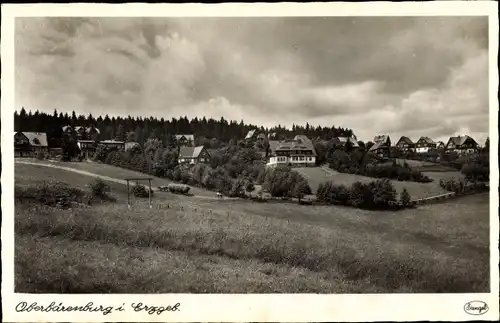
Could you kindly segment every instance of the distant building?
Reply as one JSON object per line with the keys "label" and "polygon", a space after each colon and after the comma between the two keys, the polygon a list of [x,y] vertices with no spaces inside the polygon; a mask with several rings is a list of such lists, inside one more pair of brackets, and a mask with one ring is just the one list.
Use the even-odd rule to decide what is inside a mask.
{"label": "distant building", "polygon": [[211,159],[210,155],[207,150],[204,146],[190,147],[185,146],[180,148],[179,152],[178,159],[179,164],[190,164],[205,163],[209,163]]}
{"label": "distant building", "polygon": [[77,142],[77,146],[78,146],[80,150],[82,155],[87,159],[88,159],[93,156],[96,150],[97,146],[97,145],[96,141],[92,140],[78,140]]}
{"label": "distant building", "polygon": [[350,137],[343,136],[339,137],[334,137],[333,140],[336,144],[341,146],[346,147],[349,145],[354,148],[358,148],[359,146],[358,142],[357,141],[354,136]]}
{"label": "distant building", "polygon": [[125,142],[123,141],[109,140],[99,141],[99,145],[102,145],[109,148],[115,148],[119,150],[125,150]]}
{"label": "distant building", "polygon": [[14,157],[34,157],[39,151],[48,152],[48,144],[47,137],[46,133],[32,132],[14,132]]}
{"label": "distant building", "polygon": [[254,130],[250,130],[245,137],[245,140],[249,140],[254,138],[257,134],[257,130],[255,128]]}
{"label": "distant building", "polygon": [[449,152],[453,151],[458,153],[459,154],[465,154],[472,153],[476,151],[477,151],[478,145],[476,141],[471,137],[467,135],[463,136],[450,137],[445,147],[445,151]]}
{"label": "distant building", "polygon": [[65,126],[63,126],[62,129],[64,134],[71,135],[74,131],[78,140],[97,140],[100,134],[100,133],[99,129],[93,126],[88,127],[80,126],[75,126],[73,127],[69,125]]}
{"label": "distant building", "polygon": [[195,139],[193,134],[176,134],[174,137],[177,145],[180,147],[187,146],[191,147],[194,145]]}
{"label": "distant building", "polygon": [[277,133],[275,132],[270,133],[268,135],[268,139],[273,139],[277,138]]}
{"label": "distant building", "polygon": [[446,145],[445,144],[444,142],[440,141],[438,141],[436,147],[437,150],[444,150]]}
{"label": "distant building", "polygon": [[293,140],[277,141],[273,140],[269,141],[269,153],[267,166],[287,165],[296,166],[314,166],[316,162],[316,153],[312,141],[305,136],[298,135]]}
{"label": "distant building", "polygon": [[432,139],[428,137],[422,136],[416,143],[416,152],[419,153],[426,153],[433,150],[436,150],[437,144]]}
{"label": "distant building", "polygon": [[395,146],[397,149],[403,152],[415,151],[415,145],[412,140],[408,137],[404,136],[402,136],[398,141]]}
{"label": "distant building", "polygon": [[374,145],[368,150],[372,153],[380,157],[386,158],[390,158],[391,154],[391,141],[389,136],[387,135],[379,135],[374,138]]}

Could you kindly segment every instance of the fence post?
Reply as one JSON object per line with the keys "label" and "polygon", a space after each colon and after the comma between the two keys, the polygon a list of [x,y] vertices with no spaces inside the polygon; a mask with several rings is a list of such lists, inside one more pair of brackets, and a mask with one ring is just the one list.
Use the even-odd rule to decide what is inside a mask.
{"label": "fence post", "polygon": [[127,178],[126,182],[127,180],[127,203],[129,210],[130,208],[130,201],[129,186],[129,181]]}

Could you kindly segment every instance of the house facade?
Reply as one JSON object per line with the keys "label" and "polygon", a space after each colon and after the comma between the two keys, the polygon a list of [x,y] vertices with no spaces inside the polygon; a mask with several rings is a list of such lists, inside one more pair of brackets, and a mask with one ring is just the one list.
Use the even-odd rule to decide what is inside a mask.
{"label": "house facade", "polygon": [[83,156],[87,159],[91,158],[94,154],[96,150],[97,146],[97,142],[93,140],[79,140],[78,139],[77,144],[81,152],[82,157]]}
{"label": "house facade", "polygon": [[446,152],[455,152],[459,154],[466,154],[473,153],[478,150],[478,146],[477,142],[471,137],[466,135],[462,136],[450,137],[445,147]]}
{"label": "house facade", "polygon": [[179,149],[178,162],[180,164],[189,164],[206,163],[210,163],[211,157],[208,151],[204,146],[190,147],[185,146]]}
{"label": "house facade", "polygon": [[174,137],[177,145],[180,147],[186,146],[191,147],[193,147],[195,140],[194,135],[192,134],[176,134]]}
{"label": "house facade", "polygon": [[389,136],[387,135],[379,135],[374,138],[374,144],[368,151],[380,157],[385,158],[390,158],[391,154],[391,141]]}
{"label": "house facade", "polygon": [[48,153],[48,144],[47,137],[46,133],[30,132],[14,132],[14,157],[35,157],[40,151]]}
{"label": "house facade", "polygon": [[424,136],[422,136],[416,143],[416,152],[419,153],[426,153],[430,151],[436,150],[437,146],[437,143],[432,140],[431,138]]}
{"label": "house facade", "polygon": [[437,150],[444,150],[446,146],[446,144],[444,142],[440,141],[438,141],[436,147]]}
{"label": "house facade", "polygon": [[125,142],[121,141],[111,140],[103,140],[105,141],[100,141],[99,144],[109,148],[114,148],[120,150],[124,150],[125,148]]}
{"label": "house facade", "polygon": [[316,160],[316,153],[311,140],[304,136],[296,136],[293,140],[277,141],[269,141],[269,153],[267,166],[288,165],[293,167],[308,166],[315,166]]}
{"label": "house facade", "polygon": [[415,151],[415,145],[412,140],[408,137],[404,136],[402,136],[398,141],[395,146],[399,151],[406,152]]}

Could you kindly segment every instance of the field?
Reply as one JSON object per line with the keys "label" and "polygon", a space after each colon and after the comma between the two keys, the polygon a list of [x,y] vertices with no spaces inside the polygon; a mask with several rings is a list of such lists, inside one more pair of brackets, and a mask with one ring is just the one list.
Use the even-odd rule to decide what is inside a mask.
{"label": "field", "polygon": [[[459,178],[462,179],[463,175],[457,171],[449,171],[445,172],[424,172],[424,174],[435,180],[430,183],[405,182],[396,180],[391,180],[396,190],[400,193],[405,188],[407,189],[412,199],[418,199],[448,193],[448,192],[439,186],[439,179]],[[316,167],[297,168],[296,170],[304,176],[308,181],[313,192],[315,192],[319,184],[327,181],[331,181],[336,184],[350,186],[356,181],[365,182],[369,182],[377,179],[360,175],[335,172],[332,170],[326,170]]]}
{"label": "field", "polygon": [[[151,210],[145,201],[136,200],[131,209],[126,206],[126,190],[122,184],[109,183],[118,202],[97,204],[90,208],[58,209],[33,203],[17,203],[15,209],[15,274],[15,292],[120,293],[356,293],[405,292],[489,292],[489,194],[469,196],[444,203],[396,212],[377,212],[333,206],[304,206],[293,204],[256,203],[240,200],[199,199],[157,192]],[[62,170],[38,166],[15,164],[16,185],[27,186],[42,180],[55,179],[82,188],[94,178]]]}

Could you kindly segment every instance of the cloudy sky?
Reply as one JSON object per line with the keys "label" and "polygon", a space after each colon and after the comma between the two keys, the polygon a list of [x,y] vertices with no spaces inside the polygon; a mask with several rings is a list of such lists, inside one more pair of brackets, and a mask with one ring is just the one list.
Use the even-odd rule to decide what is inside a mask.
{"label": "cloudy sky", "polygon": [[348,127],[353,129],[360,139],[367,140],[380,133],[389,134],[396,140],[401,134],[416,139],[424,134],[438,141],[455,134],[470,134],[483,143],[488,131],[488,31],[487,18],[477,17],[330,17],[288,18],[16,18],[16,107],[49,112],[74,110],[81,114],[152,116],[168,118],[177,116],[227,118],[265,126],[301,124]]}

